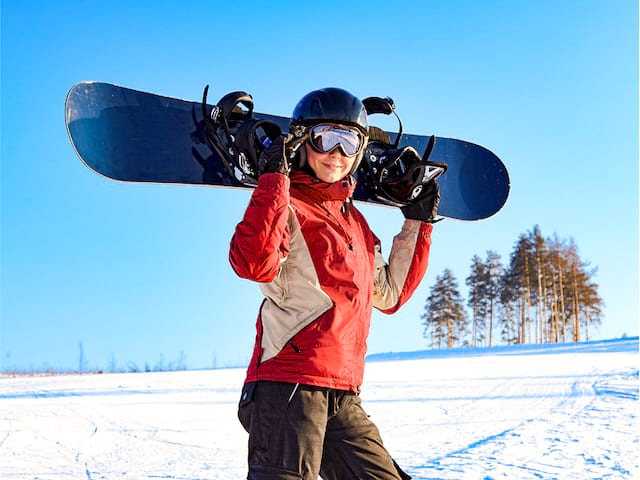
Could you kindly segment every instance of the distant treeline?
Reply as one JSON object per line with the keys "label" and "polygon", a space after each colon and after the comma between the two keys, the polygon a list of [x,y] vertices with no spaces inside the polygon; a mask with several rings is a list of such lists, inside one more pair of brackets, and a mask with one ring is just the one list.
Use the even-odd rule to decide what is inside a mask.
{"label": "distant treeline", "polygon": [[0,373],[16,376],[41,375],[80,374],[127,373],[150,372],[179,371],[188,370],[185,353],[181,350],[176,360],[166,360],[164,354],[160,353],[160,359],[152,365],[146,361],[143,367],[132,361],[128,361],[125,365],[119,365],[116,361],[115,355],[112,354],[106,368],[98,367],[90,367],[84,351],[83,341],[78,341],[78,362],[77,367],[53,367],[47,364],[40,367],[30,366],[27,368],[21,368],[14,366],[9,366],[7,361],[5,366],[0,371]]}
{"label": "distant treeline", "polygon": [[601,324],[603,303],[598,293],[598,287],[593,279],[597,270],[579,257],[577,245],[573,239],[544,238],[537,224],[532,230],[520,235],[506,265],[495,251],[488,250],[484,259],[476,255],[471,259],[470,272],[465,281],[469,292],[466,304],[460,293],[457,280],[449,268],[436,278],[426,302],[423,315],[424,335],[432,348],[450,348],[464,346],[491,346],[498,335],[505,344],[550,343],[589,340],[590,327]]}

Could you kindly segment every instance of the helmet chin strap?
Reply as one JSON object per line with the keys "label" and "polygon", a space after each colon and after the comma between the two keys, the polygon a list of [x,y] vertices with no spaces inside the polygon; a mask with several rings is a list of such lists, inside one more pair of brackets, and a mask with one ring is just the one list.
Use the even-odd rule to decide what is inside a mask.
{"label": "helmet chin strap", "polygon": [[307,165],[306,159],[306,149],[305,144],[309,138],[309,134],[307,130],[303,128],[299,128],[293,133],[289,133],[285,142],[287,145],[287,154],[291,165],[301,170]]}

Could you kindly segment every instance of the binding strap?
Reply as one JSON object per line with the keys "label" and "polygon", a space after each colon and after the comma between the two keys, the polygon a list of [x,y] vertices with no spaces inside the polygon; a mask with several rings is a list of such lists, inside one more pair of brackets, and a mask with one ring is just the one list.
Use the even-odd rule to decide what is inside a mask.
{"label": "binding strap", "polygon": [[241,183],[250,186],[257,186],[258,176],[258,158],[261,152],[275,139],[282,133],[279,126],[273,122],[253,118],[253,99],[247,92],[237,91],[226,94],[221,98],[207,115],[207,102],[208,84],[203,91],[202,111],[205,123],[205,136],[208,144],[218,155],[226,170]]}

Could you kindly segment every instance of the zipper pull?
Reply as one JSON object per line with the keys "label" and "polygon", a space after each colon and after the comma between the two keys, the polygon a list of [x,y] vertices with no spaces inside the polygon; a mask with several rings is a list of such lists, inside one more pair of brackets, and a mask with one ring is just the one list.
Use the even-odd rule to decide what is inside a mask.
{"label": "zipper pull", "polygon": [[350,213],[350,209],[351,199],[349,196],[344,202],[342,208],[341,206],[341,211],[345,217],[349,217]]}

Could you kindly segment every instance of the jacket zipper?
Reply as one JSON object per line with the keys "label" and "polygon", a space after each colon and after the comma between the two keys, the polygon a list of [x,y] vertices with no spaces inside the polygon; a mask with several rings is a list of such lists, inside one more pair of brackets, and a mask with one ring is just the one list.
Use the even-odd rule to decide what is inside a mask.
{"label": "jacket zipper", "polygon": [[327,215],[337,223],[340,228],[345,239],[348,245],[349,249],[353,251],[354,249],[352,238],[348,233],[342,224],[336,216],[328,209],[323,205],[319,203],[320,208],[325,211]]}

